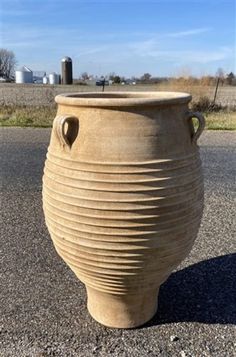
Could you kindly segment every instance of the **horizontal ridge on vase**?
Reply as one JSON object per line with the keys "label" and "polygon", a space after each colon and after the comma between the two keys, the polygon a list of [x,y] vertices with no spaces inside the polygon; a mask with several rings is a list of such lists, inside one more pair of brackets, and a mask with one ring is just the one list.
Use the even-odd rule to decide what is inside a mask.
{"label": "horizontal ridge on vase", "polygon": [[[98,93],[93,92],[59,95],[55,98],[58,105],[57,115],[54,121],[43,177],[43,207],[47,226],[57,252],[86,287],[88,299],[88,310],[94,319],[107,326],[121,328],[132,328],[143,324],[152,318],[157,310],[157,297],[160,286],[190,251],[197,236],[203,209],[203,178],[197,140],[204,128],[204,119],[201,114],[189,112],[188,104],[192,97],[187,93],[164,92],[120,92]],[[194,128],[192,118],[198,119],[198,128]]]}

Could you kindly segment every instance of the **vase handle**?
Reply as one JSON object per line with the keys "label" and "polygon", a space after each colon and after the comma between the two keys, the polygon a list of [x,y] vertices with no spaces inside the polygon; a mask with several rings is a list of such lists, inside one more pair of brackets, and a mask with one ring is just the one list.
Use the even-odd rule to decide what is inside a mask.
{"label": "vase handle", "polygon": [[204,129],[205,125],[205,119],[203,115],[201,113],[197,112],[189,112],[188,117],[189,120],[192,120],[194,118],[198,119],[198,123],[199,123],[197,130],[194,133],[192,137],[192,143],[195,144],[197,143],[197,141],[202,133]]}
{"label": "vase handle", "polygon": [[[71,147],[77,136],[79,131],[79,120],[77,117],[70,115],[58,115],[54,120],[54,124],[55,130],[62,146],[67,146]],[[67,124],[67,128],[66,130],[66,126]]]}

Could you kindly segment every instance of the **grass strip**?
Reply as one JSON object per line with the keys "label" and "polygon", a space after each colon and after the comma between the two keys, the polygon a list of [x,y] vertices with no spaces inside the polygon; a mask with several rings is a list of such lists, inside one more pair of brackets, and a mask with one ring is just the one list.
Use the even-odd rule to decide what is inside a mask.
{"label": "grass strip", "polygon": [[[57,111],[56,106],[41,106],[37,107],[33,106],[7,106],[5,105],[0,107],[0,126],[25,127],[51,127]],[[211,130],[236,130],[236,111],[229,111],[224,109],[217,112],[208,112],[204,113],[206,121],[206,129]]]}

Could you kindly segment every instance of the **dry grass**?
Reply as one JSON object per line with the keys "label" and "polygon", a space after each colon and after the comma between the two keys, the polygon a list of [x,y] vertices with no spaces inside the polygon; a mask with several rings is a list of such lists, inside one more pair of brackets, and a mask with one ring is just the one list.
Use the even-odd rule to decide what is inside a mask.
{"label": "dry grass", "polygon": [[[31,84],[22,85],[5,83],[6,84],[0,84],[0,105],[13,105],[20,106],[18,105],[43,106],[50,106],[54,104],[54,98],[57,94],[73,92],[89,92],[94,91],[99,92],[101,91],[101,87],[90,85],[83,86],[73,85],[66,86],[64,85],[50,86]],[[195,103],[201,97],[207,96],[211,102],[214,99],[215,85],[203,85],[195,84],[190,81],[170,81],[166,83],[154,84],[122,85],[113,85],[104,87],[106,92],[113,91],[168,91],[187,92],[191,94]],[[222,86],[220,85],[217,93],[216,104],[226,106],[231,108],[236,107],[236,88],[232,86]]]}
{"label": "dry grass", "polygon": [[214,89],[214,87],[209,86],[205,86],[193,85],[190,83],[182,83],[174,82],[175,81],[171,82],[160,84],[157,85],[157,90],[169,91],[182,92],[190,93],[195,101],[197,101],[200,97],[213,95]]}

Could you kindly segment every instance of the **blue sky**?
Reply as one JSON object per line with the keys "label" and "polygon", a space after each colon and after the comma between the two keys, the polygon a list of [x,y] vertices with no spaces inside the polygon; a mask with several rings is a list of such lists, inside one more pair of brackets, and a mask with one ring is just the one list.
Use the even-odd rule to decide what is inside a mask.
{"label": "blue sky", "polygon": [[138,76],[148,72],[155,76],[166,76],[188,74],[197,75],[214,74],[220,66],[227,72],[236,71],[236,4],[234,0],[109,0],[0,0],[0,23],[1,29],[0,46],[14,51],[19,65],[27,65],[33,70],[60,71],[60,59],[67,54],[73,59],[74,77],[78,77],[82,72],[86,71],[91,74],[104,75],[112,72],[126,76]]}

